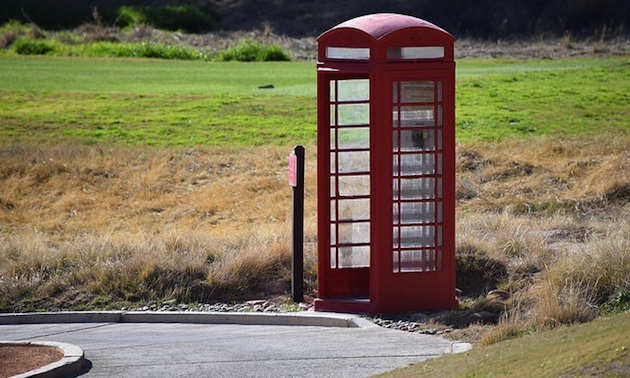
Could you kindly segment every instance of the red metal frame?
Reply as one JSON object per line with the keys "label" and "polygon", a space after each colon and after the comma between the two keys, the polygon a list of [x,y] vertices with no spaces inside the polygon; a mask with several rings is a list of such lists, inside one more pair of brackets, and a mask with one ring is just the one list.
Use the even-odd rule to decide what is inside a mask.
{"label": "red metal frame", "polygon": [[[454,101],[455,65],[453,57],[453,36],[434,25],[413,17],[391,14],[375,14],[347,21],[322,34],[318,39],[318,297],[315,303],[316,310],[367,313],[388,313],[456,308],[455,285],[455,160]],[[363,85],[367,81],[367,98],[340,99],[340,86]],[[356,120],[345,121],[346,113],[359,112]],[[342,254],[349,256],[349,262],[342,264]],[[359,188],[352,192],[349,183]]]}

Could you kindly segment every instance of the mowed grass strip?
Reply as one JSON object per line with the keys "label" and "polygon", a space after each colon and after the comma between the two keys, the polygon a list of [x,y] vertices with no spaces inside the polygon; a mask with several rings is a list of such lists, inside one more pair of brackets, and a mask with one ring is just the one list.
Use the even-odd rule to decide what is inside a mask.
{"label": "mowed grass strip", "polygon": [[[167,94],[209,94],[307,96],[315,96],[315,64],[310,62],[259,62],[255,63],[179,61],[150,59],[67,58],[36,56],[20,57],[0,55],[0,88],[7,90],[50,92],[134,93],[146,95]],[[274,84],[273,94],[257,88],[269,84]]]}
{"label": "mowed grass strip", "polygon": [[[314,63],[218,63],[145,60],[52,58],[46,57],[6,57],[0,57],[0,138],[7,142],[67,141],[74,140],[80,143],[117,143],[134,145],[183,146],[206,145],[285,145],[314,142],[316,133],[316,71]],[[463,60],[457,63],[457,127],[459,140],[497,140],[553,134],[563,136],[626,132],[629,128],[630,58],[623,57],[603,59],[573,59],[554,61],[509,61]],[[273,90],[259,87],[273,84]]]}
{"label": "mowed grass strip", "polygon": [[[497,140],[545,135],[573,136],[582,134],[625,133],[630,132],[630,106],[630,59],[589,60],[579,59],[556,62],[506,63],[504,67],[496,67],[495,71],[482,69],[478,62],[472,62],[471,71],[478,72],[479,76],[465,75],[457,82],[457,126],[458,140]],[[513,63],[515,71],[509,71]]]}
{"label": "mowed grass strip", "polygon": [[138,94],[67,92],[40,93],[28,91],[0,91],[0,140],[24,143],[53,142],[73,140],[84,144],[113,143],[129,145],[185,146],[198,145],[284,145],[314,138],[316,127],[314,118],[315,102],[303,97],[290,97],[282,99],[271,97],[220,95],[142,95]]}

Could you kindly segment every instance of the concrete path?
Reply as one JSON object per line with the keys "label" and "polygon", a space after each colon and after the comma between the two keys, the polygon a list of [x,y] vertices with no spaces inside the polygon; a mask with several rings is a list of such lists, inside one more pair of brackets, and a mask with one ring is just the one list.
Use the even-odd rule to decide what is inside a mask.
{"label": "concrete path", "polygon": [[[182,314],[156,314],[125,318],[120,313],[117,322],[84,322],[102,319],[111,320],[111,313],[106,316],[63,316],[59,318],[40,316],[39,320],[16,316],[0,315],[0,341],[53,341],[80,346],[84,351],[89,370],[81,377],[243,377],[247,376],[268,377],[364,377],[427,360],[451,352],[454,343],[438,337],[380,328],[365,320],[350,315],[330,314],[276,316],[224,314],[199,314],[193,317]],[[456,352],[462,346],[455,343]],[[133,319],[141,322],[127,322]]]}

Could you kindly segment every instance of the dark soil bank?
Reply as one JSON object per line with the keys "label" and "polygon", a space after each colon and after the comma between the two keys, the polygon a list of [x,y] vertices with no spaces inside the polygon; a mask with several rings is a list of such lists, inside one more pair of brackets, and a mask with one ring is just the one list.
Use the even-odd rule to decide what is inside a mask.
{"label": "dark soil bank", "polygon": [[207,30],[198,30],[194,32],[248,30],[265,28],[272,29],[275,33],[293,37],[315,36],[344,20],[371,13],[391,12],[412,15],[432,22],[460,37],[490,39],[521,38],[535,35],[550,35],[561,36],[568,34],[579,38],[596,36],[603,37],[624,35],[630,32],[627,28],[630,17],[630,3],[626,0],[528,0],[382,0],[360,1],[317,0],[131,0],[4,0],[0,5],[0,24],[12,19],[35,23],[46,29],[57,28],[70,29],[93,19],[95,7],[105,23],[112,24],[120,23],[121,19],[118,11],[121,6],[154,7],[177,4],[193,5],[212,17],[212,21],[205,21]]}

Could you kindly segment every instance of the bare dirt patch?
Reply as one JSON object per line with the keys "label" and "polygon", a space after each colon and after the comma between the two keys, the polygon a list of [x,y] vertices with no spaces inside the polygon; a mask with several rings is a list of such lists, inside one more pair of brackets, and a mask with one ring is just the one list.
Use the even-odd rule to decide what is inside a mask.
{"label": "bare dirt patch", "polygon": [[0,346],[0,378],[9,377],[27,372],[44,366],[54,362],[58,361],[64,357],[63,352],[57,348],[49,346],[17,344],[5,344]]}

